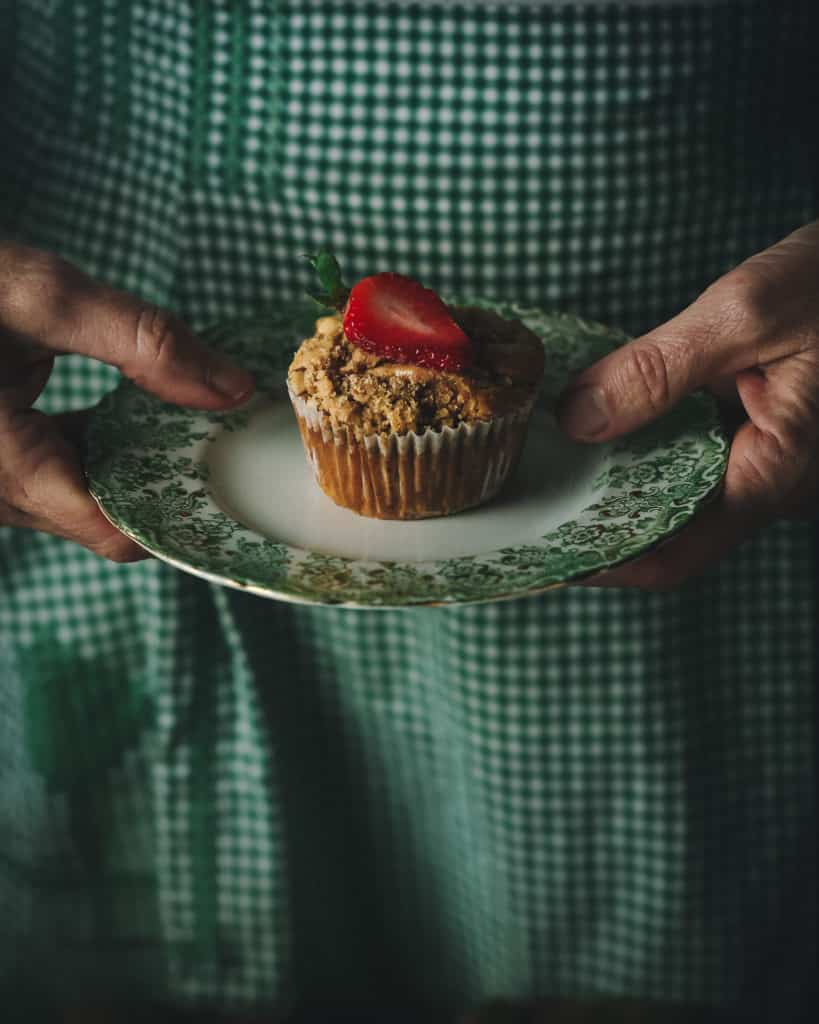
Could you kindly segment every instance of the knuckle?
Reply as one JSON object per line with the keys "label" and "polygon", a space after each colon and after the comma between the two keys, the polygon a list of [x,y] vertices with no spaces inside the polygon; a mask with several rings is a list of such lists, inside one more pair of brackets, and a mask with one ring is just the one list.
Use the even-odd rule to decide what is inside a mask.
{"label": "knuckle", "polygon": [[738,484],[749,508],[771,511],[787,506],[795,492],[799,491],[812,470],[814,448],[801,425],[794,421],[782,421],[775,430],[757,430],[754,447],[744,451],[736,466]]}
{"label": "knuckle", "polygon": [[4,505],[17,514],[23,513],[31,510],[31,503],[24,484],[12,473],[0,472],[0,496]]}
{"label": "knuckle", "polygon": [[51,450],[50,445],[44,444],[42,450],[33,450],[25,465],[25,475],[21,478],[22,498],[26,509],[39,516],[55,523],[60,523],[73,512],[74,495],[64,456],[58,451]]}
{"label": "knuckle", "polygon": [[21,507],[20,477],[16,471],[15,460],[8,457],[5,451],[0,461],[0,502],[18,512]]}
{"label": "knuckle", "polygon": [[30,278],[43,280],[54,283],[61,283],[70,277],[72,269],[69,263],[56,253],[46,250],[29,249],[22,258],[23,268]]}
{"label": "knuckle", "polygon": [[0,526],[13,527],[17,527],[27,525],[28,517],[24,512],[15,505],[6,500],[6,496],[3,490],[1,479],[0,481]]}
{"label": "knuckle", "polygon": [[78,287],[79,275],[73,267],[59,256],[51,252],[19,246],[10,253],[4,253],[3,258],[7,272],[2,275],[2,292],[0,302],[9,319],[12,329],[19,325],[23,334],[30,325],[58,322],[65,317],[71,301],[71,297]]}
{"label": "knuckle", "polygon": [[[3,424],[3,433],[13,431],[13,443],[3,445],[3,452],[0,461],[0,491],[3,501],[18,511],[32,512],[37,510],[39,503],[35,485],[38,469],[48,456],[48,447],[44,419],[39,415],[17,416],[12,422]],[[4,440],[10,441],[12,435],[8,434]]]}
{"label": "knuckle", "polygon": [[782,418],[781,424],[776,441],[780,461],[800,466],[809,461],[816,448],[816,424],[811,420],[797,415],[785,414]]}
{"label": "knuckle", "polygon": [[714,286],[719,288],[720,311],[719,328],[723,332],[739,333],[753,337],[763,334],[775,316],[778,307],[776,282],[750,261],[732,270]]}
{"label": "knuckle", "polygon": [[776,466],[780,463],[781,451],[779,443],[772,435],[761,436],[753,451],[743,451],[736,457],[732,472],[732,483],[735,491],[742,499],[746,507],[757,507],[771,501],[771,496],[777,489],[772,483],[776,478],[777,473]]}
{"label": "knuckle", "polygon": [[168,312],[157,307],[148,305],[142,308],[137,316],[135,349],[141,376],[148,374],[161,363],[167,363],[174,359],[176,351],[176,341],[173,318]]}
{"label": "knuckle", "polygon": [[628,354],[623,373],[625,386],[630,398],[641,400],[655,412],[659,412],[666,408],[670,398],[670,389],[669,371],[666,356],[658,344],[651,342],[633,344]]}

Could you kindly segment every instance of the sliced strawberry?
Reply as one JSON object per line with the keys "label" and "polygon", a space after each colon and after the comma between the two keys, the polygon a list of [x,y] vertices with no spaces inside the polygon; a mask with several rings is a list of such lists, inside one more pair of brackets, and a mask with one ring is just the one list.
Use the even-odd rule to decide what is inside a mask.
{"label": "sliced strawberry", "polygon": [[359,347],[394,361],[440,369],[457,371],[466,367],[472,359],[470,340],[450,314],[445,304],[435,293],[409,278],[395,273],[381,273],[360,280],[352,289],[345,309],[343,325],[347,338]]}

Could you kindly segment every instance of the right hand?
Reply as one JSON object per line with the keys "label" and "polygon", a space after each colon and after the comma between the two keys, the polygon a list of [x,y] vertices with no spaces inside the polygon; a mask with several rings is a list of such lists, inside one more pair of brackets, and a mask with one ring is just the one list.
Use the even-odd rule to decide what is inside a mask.
{"label": "right hand", "polygon": [[184,324],[173,316],[124,293],[95,282],[72,265],[51,254],[12,243],[0,242],[0,525],[31,528],[69,539],[112,561],[126,562],[148,557],[148,553],[109,523],[86,488],[79,444],[89,409],[50,417],[30,408],[45,386],[58,354],[79,353],[115,366],[134,382],[166,401],[197,408],[219,410],[237,405],[249,398],[254,386],[251,375],[201,344]]}

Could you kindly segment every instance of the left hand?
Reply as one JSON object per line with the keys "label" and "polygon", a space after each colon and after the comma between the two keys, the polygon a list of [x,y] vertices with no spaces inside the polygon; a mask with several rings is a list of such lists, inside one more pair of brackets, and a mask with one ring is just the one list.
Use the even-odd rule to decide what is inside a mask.
{"label": "left hand", "polygon": [[676,317],[597,362],[572,381],[560,404],[558,415],[562,428],[577,441],[607,441],[628,433],[662,415],[686,395],[702,387],[742,405],[746,415],[733,438],[722,491],[675,539],[640,559],[583,581],[587,585],[669,590],[707,569],[758,528],[779,519],[812,518],[819,510],[819,220],[800,229],[772,247],[747,260],[711,285],[698,299]]}

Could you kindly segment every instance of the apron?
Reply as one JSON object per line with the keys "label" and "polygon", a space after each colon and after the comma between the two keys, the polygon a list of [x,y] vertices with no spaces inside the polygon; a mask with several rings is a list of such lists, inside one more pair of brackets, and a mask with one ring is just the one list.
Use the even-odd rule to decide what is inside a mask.
{"label": "apron", "polygon": [[[760,533],[702,578],[669,595],[570,588],[517,602],[453,609],[371,612],[288,606],[212,586],[154,561],[115,566],[54,537],[0,529],[0,967],[18,988],[63,1001],[88,992],[226,1008],[360,1001],[454,1009],[495,996],[618,996],[697,1004],[791,1021],[815,967],[815,577],[812,527],[782,523]],[[639,333],[673,314],[728,268],[818,215],[815,57],[819,38],[813,3],[386,3],[249,0],[19,0],[0,11],[3,86],[0,222],[5,233],[60,253],[94,275],[177,310],[197,328],[296,296],[309,282],[302,253],[328,243],[351,279],[390,268],[437,288],[573,311]],[[40,405],[49,412],[92,404],[116,383],[116,371],[87,359],[62,357]]]}

